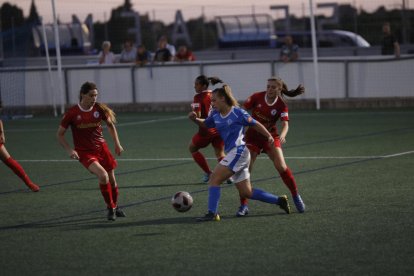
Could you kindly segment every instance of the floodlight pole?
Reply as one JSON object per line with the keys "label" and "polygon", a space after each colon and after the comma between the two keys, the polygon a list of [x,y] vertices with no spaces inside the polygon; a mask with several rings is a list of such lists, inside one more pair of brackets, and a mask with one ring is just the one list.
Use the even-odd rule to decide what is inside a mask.
{"label": "floodlight pole", "polygon": [[313,10],[313,0],[309,0],[310,10],[311,29],[312,43],[313,62],[314,68],[314,76],[316,95],[316,109],[319,110],[320,108],[320,97],[319,78],[318,59],[317,52],[316,35],[315,20]]}
{"label": "floodlight pole", "polygon": [[58,90],[60,95],[61,103],[61,114],[65,113],[64,112],[65,99],[64,94],[63,83],[62,66],[61,59],[60,44],[59,33],[56,15],[55,5],[55,1],[51,0],[52,5],[53,17],[54,31],[55,41],[56,57],[57,61],[58,77]]}

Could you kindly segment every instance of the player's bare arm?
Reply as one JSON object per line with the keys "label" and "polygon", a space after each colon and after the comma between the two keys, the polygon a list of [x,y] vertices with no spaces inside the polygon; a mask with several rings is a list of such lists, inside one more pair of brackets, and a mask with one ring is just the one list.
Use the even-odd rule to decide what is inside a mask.
{"label": "player's bare arm", "polygon": [[61,126],[59,126],[57,133],[57,138],[60,144],[66,151],[71,159],[75,159],[78,160],[79,158],[79,156],[77,152],[72,148],[66,140],[65,137],[66,129]]}
{"label": "player's bare arm", "polygon": [[5,143],[5,135],[2,121],[0,119],[0,143],[6,144]]}
{"label": "player's bare arm", "polygon": [[193,111],[188,114],[188,118],[194,122],[198,125],[204,127],[205,127],[204,121],[206,120],[199,118],[198,118],[196,113]]}
{"label": "player's bare arm", "polygon": [[282,121],[282,128],[281,132],[279,136],[280,142],[283,143],[281,144],[286,143],[286,137],[288,132],[289,126],[288,121]]}
{"label": "player's bare arm", "polygon": [[109,133],[113,140],[115,145],[115,152],[119,157],[121,154],[124,150],[120,143],[118,134],[115,125],[111,120],[109,117],[108,120],[106,122],[108,129]]}

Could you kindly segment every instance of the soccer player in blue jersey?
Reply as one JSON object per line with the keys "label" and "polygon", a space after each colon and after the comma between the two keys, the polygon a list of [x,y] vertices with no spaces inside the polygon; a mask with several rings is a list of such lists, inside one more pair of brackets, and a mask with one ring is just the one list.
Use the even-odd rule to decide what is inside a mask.
{"label": "soccer player in blue jersey", "polygon": [[286,213],[290,214],[290,208],[286,194],[279,197],[262,190],[252,188],[250,181],[249,165],[250,163],[250,153],[243,138],[244,138],[245,127],[251,127],[266,137],[271,145],[274,143],[274,138],[263,125],[255,120],[244,110],[239,107],[237,101],[232,94],[231,89],[227,84],[222,87],[214,90],[212,96],[211,101],[214,109],[206,119],[198,118],[195,112],[189,112],[189,118],[198,125],[217,129],[225,144],[225,151],[226,155],[215,168],[210,178],[209,182],[208,213],[203,217],[196,219],[199,221],[219,221],[218,207],[221,191],[220,184],[231,176],[241,196],[249,199],[262,201],[267,203],[279,205]]}

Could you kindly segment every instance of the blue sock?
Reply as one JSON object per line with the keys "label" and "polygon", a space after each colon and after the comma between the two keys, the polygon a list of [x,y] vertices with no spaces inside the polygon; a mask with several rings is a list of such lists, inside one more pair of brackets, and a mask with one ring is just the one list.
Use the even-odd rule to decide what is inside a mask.
{"label": "blue sock", "polygon": [[275,195],[269,193],[265,191],[258,189],[254,189],[253,187],[252,191],[252,195],[250,199],[257,200],[268,203],[273,204],[278,204],[278,202],[279,198]]}
{"label": "blue sock", "polygon": [[208,204],[208,211],[216,214],[217,213],[219,201],[221,193],[221,188],[218,186],[209,186],[208,191],[209,191]]}

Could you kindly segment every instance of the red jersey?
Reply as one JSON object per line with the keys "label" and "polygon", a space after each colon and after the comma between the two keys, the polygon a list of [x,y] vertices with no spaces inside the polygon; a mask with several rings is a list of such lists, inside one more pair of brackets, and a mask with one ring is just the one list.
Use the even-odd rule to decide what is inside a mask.
{"label": "red jersey", "polygon": [[252,111],[252,117],[256,120],[263,124],[271,134],[275,137],[277,136],[277,132],[276,123],[279,117],[281,121],[288,121],[288,108],[284,101],[280,97],[276,97],[275,101],[272,103],[266,103],[266,91],[262,92],[257,92],[252,95],[248,98],[244,104],[244,108]]}
{"label": "red jersey", "polygon": [[75,150],[80,151],[95,151],[101,149],[102,145],[105,141],[103,135],[101,122],[107,120],[106,116],[102,109],[96,104],[88,110],[82,109],[79,104],[78,105],[71,107],[65,114],[60,124],[62,127],[66,129],[70,126],[72,131],[73,141]]}
{"label": "red jersey", "polygon": [[[194,97],[193,103],[191,105],[193,111],[196,112],[198,118],[205,119],[207,118],[212,108],[211,105],[211,101],[212,91],[210,90],[205,90],[200,93],[197,93]],[[214,135],[218,134],[216,129],[214,128],[209,129],[204,127],[199,127],[199,134],[203,136],[210,135]]]}

